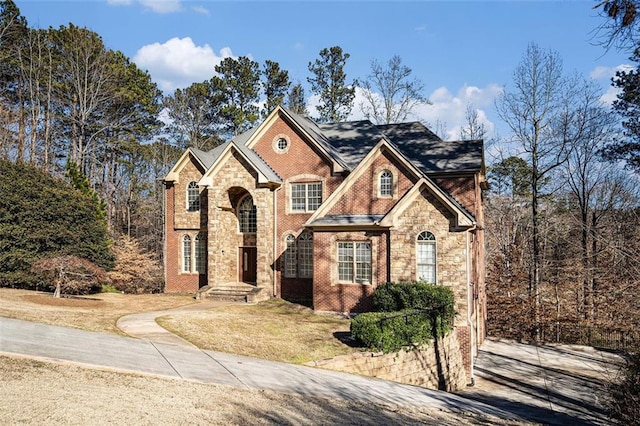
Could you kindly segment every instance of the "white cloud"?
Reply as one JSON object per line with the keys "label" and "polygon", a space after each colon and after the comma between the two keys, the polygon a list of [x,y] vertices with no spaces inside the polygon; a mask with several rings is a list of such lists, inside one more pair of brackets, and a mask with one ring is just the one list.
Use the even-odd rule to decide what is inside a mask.
{"label": "white cloud", "polygon": [[432,104],[419,107],[416,112],[417,118],[434,126],[441,125],[446,128],[446,135],[440,135],[448,139],[460,139],[460,129],[467,126],[466,111],[469,104],[477,111],[479,121],[484,124],[488,138],[495,134],[495,125],[489,118],[487,114],[488,109],[492,110],[495,99],[502,92],[502,88],[494,83],[483,88],[465,85],[459,89],[455,95],[447,87],[439,87],[428,97]]}
{"label": "white cloud", "polygon": [[[484,124],[488,138],[495,134],[495,125],[488,117],[487,110],[493,110],[494,100],[503,91],[500,86],[492,84],[482,88],[466,85],[459,89],[455,95],[447,87],[440,87],[433,91],[428,98],[432,104],[423,104],[416,106],[412,115],[406,121],[423,121],[434,130],[441,131],[435,127],[446,126],[446,134],[441,136],[447,139],[460,139],[460,129],[466,126],[466,114],[467,106],[470,105],[477,110],[479,121]],[[348,120],[361,120],[366,118],[361,110],[360,105],[364,100],[362,88],[356,87],[356,96],[352,112]],[[312,96],[308,102],[308,108],[311,113],[315,112],[315,106],[318,102],[318,98]]]}
{"label": "white cloud", "polygon": [[611,78],[613,78],[618,71],[627,72],[636,68],[631,65],[627,64],[621,64],[614,67],[609,67],[599,66],[592,70],[589,75],[592,79],[599,81],[603,88],[606,88],[605,92],[600,98],[601,102],[607,105],[611,105],[616,99],[621,90],[611,85]]}
{"label": "white cloud", "polygon": [[210,15],[210,11],[206,8],[202,6],[194,6],[190,9],[197,13],[208,16]]}
{"label": "white cloud", "polygon": [[[182,11],[182,0],[111,0],[107,0],[107,4],[115,6],[130,6],[135,3],[139,3],[145,8],[150,10],[156,13],[163,14],[173,13]],[[193,7],[192,9],[199,13],[198,7]]]}
{"label": "white cloud", "polygon": [[151,10],[156,13],[163,14],[178,12],[182,10],[181,0],[140,0],[140,3],[145,7]]}
{"label": "white cloud", "polygon": [[184,38],[173,38],[163,43],[155,43],[141,47],[134,57],[134,61],[140,68],[148,70],[154,80],[165,93],[169,93],[178,88],[184,88],[195,82],[201,82],[211,78],[214,74],[214,67],[220,63],[224,58],[233,56],[230,47],[222,48],[218,56],[208,44],[197,47],[189,36]]}

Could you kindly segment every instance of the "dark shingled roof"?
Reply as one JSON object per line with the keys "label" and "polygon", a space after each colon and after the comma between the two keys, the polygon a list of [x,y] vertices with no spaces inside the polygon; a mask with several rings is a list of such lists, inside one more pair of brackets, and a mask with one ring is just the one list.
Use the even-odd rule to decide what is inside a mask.
{"label": "dark shingled roof", "polygon": [[275,182],[282,183],[282,180],[264,160],[254,151],[242,143],[237,143],[237,137],[232,140],[225,142],[209,151],[205,152],[191,147],[192,152],[196,155],[208,170],[218,159],[230,143],[237,149],[242,152],[257,170],[261,173],[271,182]]}
{"label": "dark shingled roof", "polygon": [[395,145],[401,152],[421,170],[426,173],[470,171],[478,171],[482,168],[483,152],[483,140],[449,141],[444,141],[419,122],[412,122],[377,126]]}
{"label": "dark shingled roof", "polygon": [[384,136],[377,127],[367,120],[359,121],[322,124],[318,125],[329,142],[348,165],[350,169],[354,168]]}

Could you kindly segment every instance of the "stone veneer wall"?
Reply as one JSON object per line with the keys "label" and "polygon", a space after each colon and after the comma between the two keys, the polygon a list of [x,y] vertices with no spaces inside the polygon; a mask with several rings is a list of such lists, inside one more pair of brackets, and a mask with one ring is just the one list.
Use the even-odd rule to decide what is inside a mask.
{"label": "stone veneer wall", "polygon": [[363,352],[307,363],[307,365],[333,370],[363,375],[433,389],[439,389],[451,392],[463,389],[467,383],[467,375],[463,363],[463,359],[456,333],[452,332],[438,341],[440,361],[442,376],[440,376],[434,342],[418,349],[409,349],[387,354],[368,352]]}

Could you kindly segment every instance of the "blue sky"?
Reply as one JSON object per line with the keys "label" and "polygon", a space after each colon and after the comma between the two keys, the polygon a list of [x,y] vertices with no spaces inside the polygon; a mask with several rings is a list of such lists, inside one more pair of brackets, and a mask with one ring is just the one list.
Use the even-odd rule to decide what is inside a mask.
{"label": "blue sky", "polygon": [[[464,112],[469,103],[476,109],[489,130],[504,136],[503,127],[495,113],[494,100],[504,86],[511,84],[513,71],[530,41],[560,53],[566,72],[576,71],[585,76],[595,78],[602,84],[605,101],[613,97],[609,81],[615,70],[629,63],[626,52],[606,51],[596,43],[594,31],[602,21],[593,9],[596,1],[350,1],[282,1],[87,0],[77,1],[14,0],[31,27],[44,28],[72,24],[86,27],[100,34],[108,48],[121,51],[146,70],[165,92],[210,78],[215,65],[226,56],[249,56],[261,63],[268,59],[275,60],[288,70],[292,80],[307,85],[308,62],[315,60],[322,48],[338,45],[351,55],[346,68],[348,80],[367,76],[372,58],[384,61],[397,54],[425,84],[425,93],[434,104],[417,109],[415,118],[446,128],[451,138],[457,137],[459,127],[464,124]],[[356,106],[351,118],[363,118]]]}

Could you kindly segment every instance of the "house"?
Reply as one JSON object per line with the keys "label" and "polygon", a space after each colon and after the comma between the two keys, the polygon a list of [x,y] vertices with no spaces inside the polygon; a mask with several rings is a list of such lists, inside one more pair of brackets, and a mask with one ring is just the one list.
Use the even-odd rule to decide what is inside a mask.
{"label": "house", "polygon": [[382,283],[421,280],[453,288],[456,300],[456,331],[469,373],[472,358],[485,333],[484,237],[481,190],[486,186],[482,140],[443,141],[419,122],[379,125],[366,121],[320,124],[279,106],[258,126],[207,152],[192,148],[186,151],[165,178],[165,272],[166,292],[193,292],[245,283],[265,297],[310,301],[315,310],[354,313],[370,310],[373,290]]}

